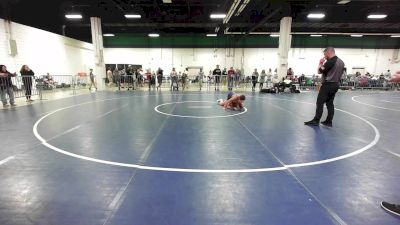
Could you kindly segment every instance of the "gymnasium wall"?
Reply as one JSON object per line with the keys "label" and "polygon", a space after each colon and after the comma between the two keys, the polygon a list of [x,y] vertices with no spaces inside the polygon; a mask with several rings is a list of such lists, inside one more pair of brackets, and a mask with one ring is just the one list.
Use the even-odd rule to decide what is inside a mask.
{"label": "gymnasium wall", "polygon": [[[19,71],[22,64],[27,64],[39,75],[48,72],[52,74],[75,74],[81,71],[85,71],[94,66],[93,48],[92,44],[80,41],[38,29],[11,22],[10,26],[2,19],[0,19],[0,64],[6,64],[10,72]],[[276,68],[277,60],[277,47],[251,48],[219,48],[215,47],[189,48],[171,48],[165,47],[161,48],[155,47],[147,48],[143,47],[137,48],[126,47],[122,48],[109,47],[104,50],[105,64],[138,64],[154,70],[161,66],[167,73],[173,66],[182,71],[185,66],[203,66],[206,72],[213,69],[217,63],[223,68],[232,66],[236,68],[243,68],[245,74],[250,74],[254,68],[263,69]],[[400,70],[400,63],[398,58],[396,63],[395,58],[399,56],[398,48],[389,49],[385,47],[379,48],[337,48],[337,55],[343,59],[350,74],[353,67],[365,67],[365,71],[375,74],[379,74],[390,69],[391,71]],[[317,64],[322,55],[322,48],[296,47],[289,52],[289,67],[293,68],[296,74],[302,74],[311,75],[315,73]],[[10,55],[10,48],[9,39],[15,40],[17,51],[15,56]],[[296,46],[309,46],[306,41],[296,40]],[[185,41],[190,44],[194,39],[190,38]],[[391,41],[395,40],[394,46],[399,40],[392,37]],[[105,37],[105,44],[109,43],[109,39]],[[276,39],[271,44],[276,45]],[[128,38],[126,41],[135,41]],[[333,42],[329,40],[326,44]],[[339,41],[337,38],[332,40]]]}
{"label": "gymnasium wall", "polygon": [[[203,34],[162,34],[157,38],[150,38],[145,34],[128,34],[121,33],[114,36],[104,38],[104,46],[108,48],[278,48],[279,42],[279,37],[271,37],[267,34],[234,35],[235,34],[224,35],[220,35],[216,37],[207,37]],[[368,35],[361,37],[352,37],[348,35],[324,35],[320,37],[312,37],[306,34],[292,34],[291,48],[319,48],[329,46],[334,46],[338,48],[382,49],[396,49],[400,48],[400,38],[393,38],[388,35]]]}
{"label": "gymnasium wall", "polygon": [[[155,71],[159,66],[166,71],[170,71],[173,66],[182,71],[187,66],[203,66],[206,72],[213,69],[217,63],[223,68],[232,66],[235,68],[243,68],[245,74],[250,74],[256,67],[258,70],[272,68],[273,71],[278,63],[277,56],[278,48],[219,48],[215,49],[209,48],[106,48],[104,54],[106,63],[140,64],[145,68],[150,68]],[[353,67],[364,67],[366,72],[377,74],[383,73],[390,69],[391,71],[400,70],[400,62],[394,63],[393,56],[399,52],[393,49],[362,49],[336,48],[337,55],[344,60],[350,74]],[[291,48],[289,55],[289,67],[293,68],[296,75],[301,74],[311,75],[315,73],[319,60],[322,56],[322,48]]]}
{"label": "gymnasium wall", "polygon": [[[75,74],[81,71],[88,71],[94,64],[93,48],[91,44],[69,38],[42,30],[12,22],[9,27],[3,19],[0,19],[0,64],[5,64],[10,72],[19,71],[22,65],[26,64],[30,66],[37,76],[48,72],[52,74],[62,75],[65,74]],[[17,52],[15,56],[10,56],[10,48],[9,39],[15,40]]]}

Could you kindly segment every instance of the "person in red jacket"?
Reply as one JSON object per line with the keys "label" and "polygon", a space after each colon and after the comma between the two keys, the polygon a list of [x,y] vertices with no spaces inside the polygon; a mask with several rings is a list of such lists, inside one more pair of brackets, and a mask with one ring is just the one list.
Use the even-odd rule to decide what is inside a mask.
{"label": "person in red jacket", "polygon": [[145,74],[146,80],[148,81],[149,89],[150,90],[151,89],[152,81],[152,74],[150,69],[147,69],[146,73]]}

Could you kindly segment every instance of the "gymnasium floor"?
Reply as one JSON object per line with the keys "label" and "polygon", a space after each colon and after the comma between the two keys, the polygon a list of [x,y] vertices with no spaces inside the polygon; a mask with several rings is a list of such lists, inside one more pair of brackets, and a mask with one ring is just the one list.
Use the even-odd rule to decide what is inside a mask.
{"label": "gymnasium floor", "polygon": [[313,118],[317,93],[266,95],[247,93],[246,110],[240,113],[224,110],[216,104],[216,99],[225,98],[226,92],[172,94],[168,92],[102,92],[34,104],[0,111],[1,150],[0,155],[0,224],[108,225],[170,225],[207,224],[314,225],[346,224],[351,225],[399,225],[400,220],[381,209],[379,203],[383,200],[400,204],[400,156],[399,141],[400,92],[338,92],[335,102],[336,109],[333,127],[307,127],[302,123]]}

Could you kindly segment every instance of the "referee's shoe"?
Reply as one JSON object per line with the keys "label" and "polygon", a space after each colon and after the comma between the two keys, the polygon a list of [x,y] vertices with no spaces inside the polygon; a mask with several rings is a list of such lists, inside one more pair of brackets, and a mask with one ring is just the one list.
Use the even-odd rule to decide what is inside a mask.
{"label": "referee's shoe", "polygon": [[400,216],[400,205],[393,204],[386,202],[381,202],[381,207],[387,211],[395,215]]}

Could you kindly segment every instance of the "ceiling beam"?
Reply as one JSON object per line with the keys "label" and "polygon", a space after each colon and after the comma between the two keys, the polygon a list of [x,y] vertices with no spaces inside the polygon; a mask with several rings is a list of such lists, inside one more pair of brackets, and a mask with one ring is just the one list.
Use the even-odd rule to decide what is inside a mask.
{"label": "ceiling beam", "polygon": [[[214,28],[218,26],[224,29],[228,27],[232,29],[237,28],[246,28],[254,24],[252,23],[236,23],[222,24],[213,22],[215,23],[103,23],[104,28],[167,28]],[[400,23],[332,23],[310,22],[292,22],[292,28],[299,29],[308,29],[319,30],[324,28],[348,30],[349,29],[365,30],[372,29],[384,30],[391,29],[400,29]],[[257,26],[253,26],[254,29],[247,31],[247,33],[254,32],[255,29],[259,28],[263,28],[269,30],[279,28],[279,23],[275,22],[271,23],[264,23]],[[90,23],[85,23],[83,24],[68,24],[67,27],[90,27]]]}
{"label": "ceiling beam", "polygon": [[258,23],[252,27],[246,32],[247,34],[254,31],[255,30],[260,27],[261,27],[271,18],[281,10],[281,7],[278,7],[278,8],[274,10],[274,11],[269,14],[263,19]]}
{"label": "ceiling beam", "polygon": [[[229,24],[221,25],[221,23],[102,23],[103,27],[139,27],[137,28],[144,27],[149,27],[154,28],[152,27],[169,28],[177,27],[188,28],[214,28],[217,26],[219,26],[224,28]],[[253,24],[251,23],[232,23],[228,26],[230,27],[234,27],[241,28],[248,27]],[[84,23],[80,24],[70,24],[67,26],[72,27],[90,27],[90,23]]]}

